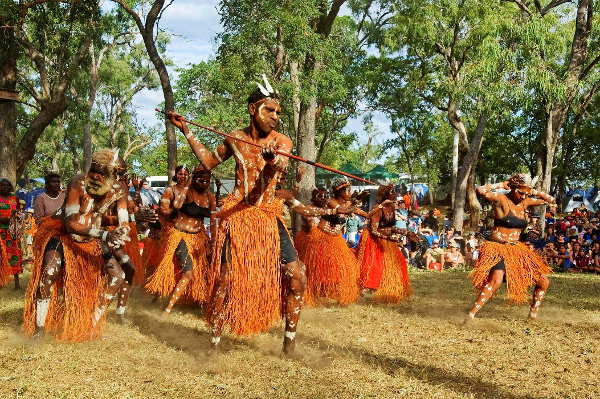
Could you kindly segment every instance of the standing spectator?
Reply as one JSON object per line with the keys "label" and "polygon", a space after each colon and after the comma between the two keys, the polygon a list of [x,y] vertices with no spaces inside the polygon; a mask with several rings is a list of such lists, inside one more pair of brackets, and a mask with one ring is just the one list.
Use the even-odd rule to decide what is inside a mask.
{"label": "standing spectator", "polygon": [[361,216],[354,214],[352,214],[347,218],[345,227],[347,244],[350,248],[354,248],[358,243],[358,232],[361,227],[362,223]]}
{"label": "standing spectator", "polygon": [[142,205],[151,207],[159,205],[161,194],[153,189],[150,185],[147,180],[143,179],[141,182],[140,198],[142,203]]}
{"label": "standing spectator", "polygon": [[411,207],[411,199],[410,190],[406,190],[408,191],[404,194],[402,199],[405,205],[405,207],[409,212],[412,208]]}
{"label": "standing spectator", "polygon": [[19,274],[22,272],[20,243],[10,233],[9,228],[12,219],[17,210],[17,199],[13,192],[14,190],[11,182],[5,178],[0,178],[0,238],[3,242],[6,250],[6,259],[3,259],[3,263],[0,267],[5,268],[0,274],[4,275],[9,274],[14,276],[15,289],[20,289]]}
{"label": "standing spectator", "polygon": [[399,203],[398,207],[396,210],[396,220],[395,227],[399,229],[400,230],[404,230],[405,232],[408,228],[407,222],[408,220],[408,212],[406,208],[405,204],[403,200],[400,200]]}
{"label": "standing spectator", "polygon": [[415,233],[419,232],[421,225],[421,221],[422,223],[420,216],[416,213],[412,211],[409,211],[408,227],[409,231],[411,231]]}
{"label": "standing spectator", "polygon": [[66,193],[61,190],[61,176],[55,173],[51,173],[45,176],[45,191],[34,199],[34,217],[37,223],[38,222],[45,217],[54,215],[62,206],[64,202]]}

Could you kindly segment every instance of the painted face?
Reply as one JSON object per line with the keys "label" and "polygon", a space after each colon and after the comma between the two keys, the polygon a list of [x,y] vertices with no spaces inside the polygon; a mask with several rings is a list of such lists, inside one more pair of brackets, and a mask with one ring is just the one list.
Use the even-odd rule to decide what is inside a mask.
{"label": "painted face", "polygon": [[109,171],[107,167],[92,163],[89,171],[86,176],[85,181],[85,188],[88,193],[92,195],[98,196],[102,196],[106,194],[111,188],[115,181],[115,176]]}
{"label": "painted face", "polygon": [[192,176],[192,182],[194,187],[197,191],[202,192],[206,191],[209,187],[210,183],[210,175],[209,175],[205,173],[194,173]]}
{"label": "painted face", "polygon": [[0,182],[0,195],[5,196],[11,195],[10,194],[12,190],[12,187],[10,183],[7,181],[3,180],[1,181]]}
{"label": "painted face", "polygon": [[189,176],[189,171],[185,168],[183,168],[179,170],[176,175],[176,181],[178,184],[182,184],[186,182],[187,181]]}
{"label": "painted face", "polygon": [[520,186],[512,189],[512,193],[513,199],[517,202],[523,201],[531,191],[530,187],[524,186]]}
{"label": "painted face", "polygon": [[346,186],[346,187],[340,189],[336,191],[335,196],[345,201],[349,201],[351,197],[351,188],[350,186]]}
{"label": "painted face", "polygon": [[276,100],[267,99],[256,103],[250,106],[250,111],[255,125],[262,133],[268,134],[273,130],[277,128],[279,122],[281,111],[281,106]]}

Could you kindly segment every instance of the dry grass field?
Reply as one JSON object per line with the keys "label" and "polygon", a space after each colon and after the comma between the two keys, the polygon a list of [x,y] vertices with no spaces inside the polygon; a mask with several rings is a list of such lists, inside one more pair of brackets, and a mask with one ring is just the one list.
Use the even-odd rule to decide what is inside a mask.
{"label": "dry grass field", "polygon": [[181,306],[166,320],[159,318],[159,305],[151,303],[150,298],[137,290],[131,297],[129,324],[122,325],[110,322],[101,340],[83,344],[62,344],[47,338],[34,343],[19,334],[23,293],[8,287],[0,290],[0,398],[337,398],[600,398],[600,275],[553,275],[552,286],[538,321],[526,321],[527,307],[508,307],[502,300],[503,292],[482,311],[478,320],[465,326],[461,323],[473,297],[465,272],[428,273],[415,271],[412,275],[414,294],[410,301],[399,306],[385,306],[369,303],[351,306],[310,309],[303,313],[298,335],[298,360],[280,359],[281,325],[269,333],[248,339],[224,338],[221,353],[210,357],[206,354],[208,337],[206,325],[197,317],[198,310]]}

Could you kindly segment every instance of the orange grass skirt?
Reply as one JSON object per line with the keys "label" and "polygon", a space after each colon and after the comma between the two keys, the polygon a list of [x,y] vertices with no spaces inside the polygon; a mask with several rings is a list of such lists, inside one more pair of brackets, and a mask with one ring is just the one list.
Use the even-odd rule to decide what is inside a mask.
{"label": "orange grass skirt", "polygon": [[[280,259],[280,244],[277,220],[282,216],[283,204],[280,200],[258,206],[249,205],[241,202],[239,197],[230,196],[225,199],[221,212],[216,216],[220,218],[220,224],[216,238],[216,243],[209,280],[209,286],[213,295],[220,279],[225,278],[225,283],[228,287],[226,300],[223,304],[219,315],[214,313],[214,304],[218,299],[213,297],[207,311],[208,320],[211,325],[217,316],[223,323],[224,328],[237,335],[251,335],[269,330],[283,316],[282,299],[282,277]],[[223,274],[221,272],[221,256],[227,236],[229,239],[231,260]]]}
{"label": "orange grass skirt", "polygon": [[33,245],[34,259],[31,276],[25,297],[23,329],[26,335],[30,336],[34,334],[36,329],[36,296],[42,272],[45,249],[51,238],[58,237],[62,243],[64,255],[62,272],[53,288],[45,325],[45,331],[55,336],[58,340],[74,342],[81,342],[99,338],[101,334],[104,318],[94,325],[92,321],[95,309],[101,304],[101,297],[106,281],[103,271],[104,262],[99,240],[83,243],[75,242],[65,231],[63,222],[59,219],[49,218],[40,223]]}
{"label": "orange grass skirt", "polygon": [[0,240],[0,288],[5,286],[10,281],[11,277],[11,269],[8,263],[8,257],[5,245],[3,241],[4,240]]}
{"label": "orange grass skirt", "polygon": [[297,248],[300,260],[306,265],[307,284],[305,294],[305,303],[311,306],[317,305],[318,299],[323,297],[335,300],[343,306],[357,301],[359,294],[359,288],[360,266],[356,257],[341,235],[332,235],[324,232],[317,227],[313,227],[308,234],[300,235],[296,240],[299,244]]}
{"label": "orange grass skirt", "polygon": [[509,302],[510,301],[517,304],[527,303],[529,295],[528,292],[530,287],[535,284],[544,276],[551,273],[552,270],[541,256],[526,245],[520,242],[515,244],[504,244],[491,241],[485,241],[481,247],[480,254],[474,269],[470,275],[473,286],[480,291],[484,287],[488,280],[490,270],[502,260],[504,260],[505,268],[505,275]]}
{"label": "orange grass skirt", "polygon": [[361,286],[367,288],[376,289],[374,299],[379,302],[390,303],[399,303],[411,294],[411,290],[408,273],[406,260],[396,242],[391,241],[374,237],[367,229],[364,228],[359,247],[359,259],[361,266]]}
{"label": "orange grass skirt", "polygon": [[192,302],[206,302],[209,296],[207,287],[206,278],[207,271],[209,266],[207,258],[208,242],[208,237],[204,230],[194,234],[186,233],[177,229],[171,224],[165,226],[162,236],[162,244],[158,251],[159,260],[157,265],[145,284],[145,288],[149,293],[161,296],[167,296],[171,294],[181,276],[180,267],[175,252],[180,242],[183,240],[187,247],[188,253],[192,261],[192,278],[185,291],[182,295],[182,299]]}

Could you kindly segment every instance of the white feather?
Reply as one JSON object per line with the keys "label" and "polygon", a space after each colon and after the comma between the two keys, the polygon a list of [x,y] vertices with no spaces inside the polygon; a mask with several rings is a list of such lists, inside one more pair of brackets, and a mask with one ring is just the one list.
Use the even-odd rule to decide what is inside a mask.
{"label": "white feather", "polygon": [[257,81],[256,85],[257,84],[259,89],[263,95],[268,96],[270,95],[268,94],[270,94],[268,90],[259,83]]}
{"label": "white feather", "polygon": [[263,72],[262,76],[265,86],[266,90],[270,93],[268,94],[274,93],[274,91],[265,74]]}

